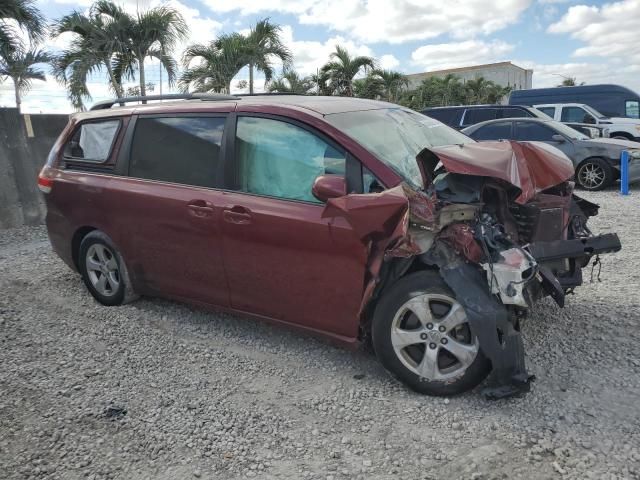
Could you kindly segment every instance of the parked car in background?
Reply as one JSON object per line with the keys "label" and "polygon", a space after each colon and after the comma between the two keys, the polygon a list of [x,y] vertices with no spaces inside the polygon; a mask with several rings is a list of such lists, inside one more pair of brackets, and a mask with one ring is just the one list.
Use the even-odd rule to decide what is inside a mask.
{"label": "parked car in background", "polygon": [[543,104],[535,105],[535,107],[557,121],[571,125],[576,122],[596,126],[606,131],[606,135],[602,136],[626,140],[640,141],[640,120],[636,119],[620,117],[607,117],[595,109],[585,104],[571,103],[566,104]]}
{"label": "parked car in background", "polygon": [[[531,119],[512,119],[483,122],[467,128],[461,131],[477,141],[492,140],[508,140],[545,142],[559,149],[571,159],[576,171],[575,177],[578,185],[587,190],[601,190],[610,185],[620,177],[620,158],[622,151],[637,148],[638,144],[630,141],[606,138],[592,139],[569,127],[562,123],[553,120]],[[630,165],[630,181],[640,181],[640,159],[632,159]]]}
{"label": "parked car in background", "polygon": [[422,113],[443,123],[458,130],[475,124],[483,121],[506,118],[515,118],[526,117],[543,118],[548,119],[546,115],[532,107],[526,106],[490,105],[463,105],[459,106],[431,107],[423,110]]}
{"label": "parked car in background", "polygon": [[510,93],[509,105],[532,105],[541,104],[574,103],[586,104],[609,117],[622,117],[640,119],[640,95],[623,86],[608,84],[600,85],[589,85],[535,89],[515,90]]}
{"label": "parked car in background", "polygon": [[[507,118],[539,118],[547,120],[552,119],[547,114],[533,107],[529,106],[485,105],[470,105],[466,106],[440,107],[426,108],[422,113],[446,124],[453,128],[460,129],[488,120]],[[581,122],[571,122],[570,126],[577,129],[588,136],[594,138],[606,136],[602,129],[595,125],[588,125]]]}
{"label": "parked car in background", "polygon": [[88,112],[74,114],[52,150],[38,180],[47,204],[46,224],[53,249],[73,269],[79,271],[89,292],[103,305],[120,305],[139,294],[166,297],[205,306],[226,309],[322,334],[348,345],[370,342],[379,360],[392,374],[419,392],[445,396],[472,389],[492,371],[484,393],[492,397],[509,396],[530,388],[519,326],[534,300],[549,295],[562,307],[565,293],[582,283],[582,271],[593,255],[621,249],[616,234],[593,236],[586,225],[589,217],[597,214],[598,206],[573,195],[573,166],[560,151],[543,144],[479,143],[433,119],[394,104],[346,97],[275,95],[244,96],[185,94],[166,102],[128,105],[141,97],[102,102]]}

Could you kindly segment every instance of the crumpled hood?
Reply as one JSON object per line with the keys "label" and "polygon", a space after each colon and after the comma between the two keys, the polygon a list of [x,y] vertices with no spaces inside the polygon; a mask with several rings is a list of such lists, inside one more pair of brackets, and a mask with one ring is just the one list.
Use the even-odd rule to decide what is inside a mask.
{"label": "crumpled hood", "polygon": [[574,166],[567,156],[556,148],[541,142],[489,141],[429,148],[435,154],[448,172],[462,174],[495,178],[503,180],[517,187],[521,192],[515,201],[521,204],[526,203],[538,193],[549,188],[562,183],[572,178],[574,174]]}

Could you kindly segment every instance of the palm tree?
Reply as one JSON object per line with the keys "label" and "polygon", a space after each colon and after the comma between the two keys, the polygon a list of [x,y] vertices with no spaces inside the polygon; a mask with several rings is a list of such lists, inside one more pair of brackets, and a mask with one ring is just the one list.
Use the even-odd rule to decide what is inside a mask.
{"label": "palm tree", "polygon": [[296,71],[292,70],[285,70],[280,77],[268,85],[268,91],[271,92],[305,94],[309,92],[313,87],[313,80],[309,77],[300,77]]}
{"label": "palm tree", "polygon": [[[184,54],[183,62],[185,69],[179,81],[179,87],[184,92],[191,90],[198,92],[205,92],[210,91],[230,93],[231,81],[245,65],[245,37],[238,33],[223,34],[207,45],[197,44],[189,46]],[[199,60],[198,65],[190,66],[193,60]]]}
{"label": "palm tree", "polygon": [[376,99],[384,98],[385,92],[385,85],[381,77],[371,71],[366,77],[353,80],[353,88],[354,96],[359,98]]}
{"label": "palm tree", "polygon": [[375,70],[374,74],[380,78],[383,84],[386,100],[392,102],[397,102],[400,93],[402,89],[408,87],[408,79],[406,76],[399,72],[391,70]]}
{"label": "palm tree", "polygon": [[36,41],[42,38],[45,28],[45,23],[44,18],[39,10],[33,5],[37,2],[33,0],[2,0],[0,3],[0,48],[4,49],[8,46],[15,48],[19,47],[20,43],[17,37],[17,33],[13,27],[11,21],[16,22],[20,28],[24,29],[32,41]]}
{"label": "palm tree", "polygon": [[34,67],[36,65],[49,62],[50,58],[49,54],[41,50],[35,49],[26,50],[20,47],[16,48],[10,44],[3,44],[0,48],[0,78],[11,78],[14,84],[16,106],[19,112],[21,108],[21,96],[27,93],[31,87],[32,80],[39,80],[46,81],[46,78],[42,70]]}
{"label": "palm tree", "polygon": [[316,93],[319,95],[331,95],[332,91],[329,82],[329,78],[326,72],[319,70],[317,74],[312,74],[310,77],[310,81],[315,87]]}
{"label": "palm tree", "polygon": [[374,69],[376,64],[371,57],[363,56],[352,57],[347,50],[339,45],[336,45],[336,50],[330,56],[330,61],[322,67],[321,73],[327,76],[333,94],[349,96],[353,96],[353,79],[364,67],[365,71],[367,67]]}
{"label": "palm tree", "polygon": [[469,80],[465,83],[465,87],[468,93],[468,104],[477,104],[486,103],[488,95],[493,85],[493,82],[486,80],[484,77],[480,76],[473,79]]}
{"label": "palm tree", "polygon": [[273,69],[272,60],[274,57],[280,59],[283,63],[284,68],[288,68],[291,64],[292,56],[291,52],[280,39],[281,28],[279,25],[271,23],[268,18],[259,21],[251,29],[246,38],[245,50],[247,63],[249,68],[249,93],[254,94],[254,68],[264,73],[266,82],[270,81],[273,75]]}
{"label": "palm tree", "polygon": [[166,6],[159,6],[129,17],[127,24],[123,32],[123,38],[128,42],[123,52],[117,55],[114,70],[117,79],[125,76],[132,77],[137,68],[139,75],[139,81],[141,97],[146,95],[146,82],[144,62],[147,58],[157,58],[166,71],[170,87],[176,81],[177,64],[171,55],[172,50],[178,42],[186,37],[188,33],[188,27],[180,13],[173,8]]}
{"label": "palm tree", "polygon": [[86,83],[88,75],[106,68],[111,88],[117,97],[122,97],[124,94],[120,79],[116,75],[113,64],[115,56],[123,50],[126,44],[126,39],[123,35],[129,23],[129,16],[118,6],[107,0],[101,0],[93,5],[89,11],[88,15],[76,11],[61,18],[54,26],[53,35],[58,36],[66,32],[71,32],[75,34],[70,47],[52,60],[53,73],[57,80],[65,84],[68,89],[69,98],[76,109],[83,109],[83,99],[91,99]]}
{"label": "palm tree", "polygon": [[585,81],[578,84],[576,77],[564,77],[564,79],[560,85],[556,85],[559,87],[566,86],[570,86],[585,85]]}

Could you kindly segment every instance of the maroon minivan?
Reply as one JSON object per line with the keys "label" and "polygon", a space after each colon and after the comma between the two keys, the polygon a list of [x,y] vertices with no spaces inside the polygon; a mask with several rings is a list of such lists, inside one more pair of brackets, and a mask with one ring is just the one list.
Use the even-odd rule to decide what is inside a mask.
{"label": "maroon minivan", "polygon": [[385,368],[416,391],[437,395],[455,394],[475,387],[492,371],[483,391],[489,397],[501,397],[528,390],[530,377],[525,368],[520,325],[533,301],[550,294],[562,307],[565,293],[581,284],[581,271],[593,256],[621,249],[616,234],[593,236],[586,225],[588,217],[597,214],[598,206],[573,195],[572,163],[555,148],[532,142],[477,142],[431,118],[394,104],[351,98],[283,95],[237,96],[189,93],[157,103],[137,104],[139,99],[120,99],[95,105],[90,112],[74,114],[53,148],[37,182],[46,196],[48,233],[54,250],[72,268],[80,272],[89,292],[103,305],[119,305],[141,295],[162,296],[207,307],[226,309],[305,329],[351,345],[370,343]]}

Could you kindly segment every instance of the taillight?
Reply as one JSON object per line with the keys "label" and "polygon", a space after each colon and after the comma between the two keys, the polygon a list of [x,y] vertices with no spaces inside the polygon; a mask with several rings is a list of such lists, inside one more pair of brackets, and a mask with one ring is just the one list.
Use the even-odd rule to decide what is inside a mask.
{"label": "taillight", "polygon": [[45,177],[41,173],[38,178],[38,187],[42,192],[46,194],[50,193],[53,185],[53,179]]}

